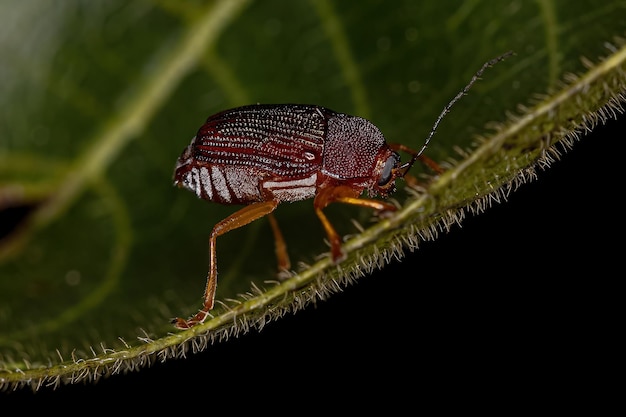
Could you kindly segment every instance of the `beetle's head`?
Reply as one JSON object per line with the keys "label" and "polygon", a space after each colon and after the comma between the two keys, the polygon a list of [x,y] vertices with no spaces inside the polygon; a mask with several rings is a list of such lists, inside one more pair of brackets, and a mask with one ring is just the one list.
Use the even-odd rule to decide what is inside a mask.
{"label": "beetle's head", "polygon": [[396,191],[396,180],[405,176],[415,161],[414,158],[404,163],[400,160],[400,155],[392,149],[388,148],[379,156],[377,166],[375,170],[375,174],[376,182],[373,187],[373,191],[381,196],[381,197],[386,198]]}
{"label": "beetle's head", "polygon": [[400,155],[396,152],[388,148],[379,156],[377,165],[375,169],[375,175],[374,175],[376,182],[373,186],[373,191],[385,199],[396,191],[395,179],[403,176],[406,171],[401,163]]}
{"label": "beetle's head", "polygon": [[[423,151],[427,148],[424,145],[421,150],[417,152],[401,144],[394,144],[382,149],[377,160],[377,165],[375,170],[377,181],[372,190],[384,197],[386,197],[395,191],[395,180],[399,178],[404,178],[408,172],[418,159],[423,160],[424,163],[435,172],[441,173],[441,170],[436,163],[422,156]],[[407,161],[402,163],[399,155],[397,151],[402,151],[407,153],[412,157]]]}

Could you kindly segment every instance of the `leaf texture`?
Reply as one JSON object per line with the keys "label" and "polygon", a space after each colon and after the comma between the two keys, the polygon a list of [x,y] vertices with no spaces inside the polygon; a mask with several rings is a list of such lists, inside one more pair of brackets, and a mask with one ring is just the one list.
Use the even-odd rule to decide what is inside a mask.
{"label": "leaf texture", "polygon": [[[11,390],[92,381],[205,349],[213,343],[257,329],[331,295],[463,223],[468,214],[482,213],[534,178],[578,142],[579,138],[623,112],[626,90],[626,45],[623,41],[625,2],[460,2],[449,4],[399,2],[392,7],[380,2],[293,2],[228,0],[202,5],[192,2],[66,2],[60,7],[41,2],[1,5],[3,77],[11,81],[0,88],[0,98],[7,109],[0,124],[0,207],[4,233],[0,242],[0,388]],[[214,224],[232,213],[234,208],[207,203],[171,185],[175,161],[207,116],[227,108],[252,103],[313,103],[369,119],[393,142],[419,149],[444,106],[463,88],[483,63],[511,49],[515,55],[489,69],[443,120],[426,153],[446,170],[440,176],[416,165],[417,187],[401,187],[393,200],[401,208],[392,215],[372,218],[372,212],[336,204],[326,211],[343,237],[347,259],[336,265],[329,259],[323,233],[309,200],[279,207],[276,212],[295,266],[287,278],[278,280],[269,224],[263,219],[218,238],[219,279],[216,310],[204,324],[179,332],[170,323],[171,318],[194,313],[199,307],[208,265],[207,237]],[[22,23],[43,10],[49,18],[36,31],[24,32]]]}

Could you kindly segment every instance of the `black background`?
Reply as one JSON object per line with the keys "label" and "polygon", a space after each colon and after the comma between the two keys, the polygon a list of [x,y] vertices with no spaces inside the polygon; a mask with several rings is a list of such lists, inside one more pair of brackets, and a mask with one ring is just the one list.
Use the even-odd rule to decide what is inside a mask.
{"label": "black background", "polygon": [[0,394],[0,405],[14,403],[24,411],[39,403],[47,407],[75,407],[76,400],[89,405],[83,412],[117,412],[131,403],[148,413],[154,405],[181,407],[176,413],[200,413],[233,412],[253,405],[258,410],[278,411],[302,412],[327,409],[337,401],[352,406],[384,405],[390,413],[396,408],[424,409],[425,405],[442,407],[461,402],[486,405],[509,398],[508,405],[524,407],[538,398],[576,402],[601,386],[606,396],[616,389],[606,379],[617,370],[617,344],[623,329],[623,290],[618,290],[624,274],[618,261],[623,251],[621,182],[622,148],[626,118],[622,117],[586,136],[548,170],[539,172],[539,178],[512,193],[507,201],[465,220],[463,224],[382,271],[364,279],[311,308],[247,334],[213,346],[199,354],[101,380],[95,384],[63,386],[55,390],[45,388],[34,395],[29,389]]}

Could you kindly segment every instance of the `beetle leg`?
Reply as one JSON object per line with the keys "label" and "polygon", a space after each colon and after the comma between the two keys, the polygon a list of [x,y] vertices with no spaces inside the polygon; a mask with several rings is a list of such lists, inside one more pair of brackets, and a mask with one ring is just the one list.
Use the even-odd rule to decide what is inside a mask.
{"label": "beetle leg", "polygon": [[[423,163],[433,171],[437,174],[441,174],[445,171],[440,167],[440,165],[430,158],[422,154],[416,158]],[[405,173],[404,178],[405,182],[411,187],[416,188],[420,183],[415,176],[410,173]]]}
{"label": "beetle leg", "polygon": [[314,209],[324,228],[331,246],[331,252],[332,258],[335,263],[341,261],[344,255],[341,249],[341,238],[332,225],[322,210],[331,203],[338,202],[366,207],[374,209],[378,211],[395,211],[397,208],[392,204],[377,200],[358,198],[358,195],[353,188],[346,186],[333,187],[325,188],[318,192],[314,200]]}
{"label": "beetle leg", "polygon": [[291,266],[290,260],[287,251],[285,241],[279,227],[277,222],[273,213],[269,213],[268,217],[272,230],[274,236],[275,244],[275,250],[277,259],[279,274],[289,270]]}
{"label": "beetle leg", "polygon": [[259,202],[248,205],[239,210],[218,223],[214,227],[209,238],[210,266],[204,294],[204,301],[203,308],[197,313],[189,319],[176,318],[173,322],[177,328],[185,329],[201,323],[207,318],[209,310],[213,309],[217,283],[216,240],[218,236],[251,223],[251,222],[271,213],[278,206],[278,201],[271,200],[269,201]]}

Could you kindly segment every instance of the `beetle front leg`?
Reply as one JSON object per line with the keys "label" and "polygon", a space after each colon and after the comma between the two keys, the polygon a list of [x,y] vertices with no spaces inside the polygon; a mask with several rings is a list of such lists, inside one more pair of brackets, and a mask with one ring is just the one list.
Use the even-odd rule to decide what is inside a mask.
{"label": "beetle front leg", "polygon": [[204,295],[204,301],[202,309],[189,319],[175,318],[173,322],[177,328],[184,329],[192,327],[205,321],[208,316],[209,311],[213,308],[217,284],[217,274],[216,241],[217,237],[230,231],[246,225],[262,217],[271,213],[278,205],[278,201],[271,200],[262,202],[254,203],[244,207],[226,218],[215,225],[211,233],[209,240],[210,265]]}
{"label": "beetle front leg", "polygon": [[438,175],[441,175],[444,171],[439,164],[430,158],[423,154],[418,154],[418,152],[402,144],[394,143],[389,144],[390,148],[396,151],[402,151],[407,153],[416,158],[410,162],[407,167],[402,168],[404,172],[398,176],[402,176],[408,185],[415,188],[419,185],[419,181],[417,180],[415,176],[411,175],[408,171],[414,161],[418,160],[429,168]]}
{"label": "beetle front leg", "polygon": [[329,242],[331,246],[331,253],[333,262],[337,263],[343,259],[344,255],[341,249],[341,241],[340,237],[324,213],[323,214],[322,208],[315,205],[315,211],[323,226],[326,232]]}
{"label": "beetle front leg", "polygon": [[393,204],[377,200],[358,198],[358,195],[354,188],[347,186],[339,186],[325,188],[319,191],[314,200],[314,209],[326,232],[331,248],[331,253],[333,262],[337,263],[346,258],[341,248],[341,238],[332,225],[322,210],[331,203],[336,202],[361,206],[370,208],[379,211],[396,211],[397,209]]}

